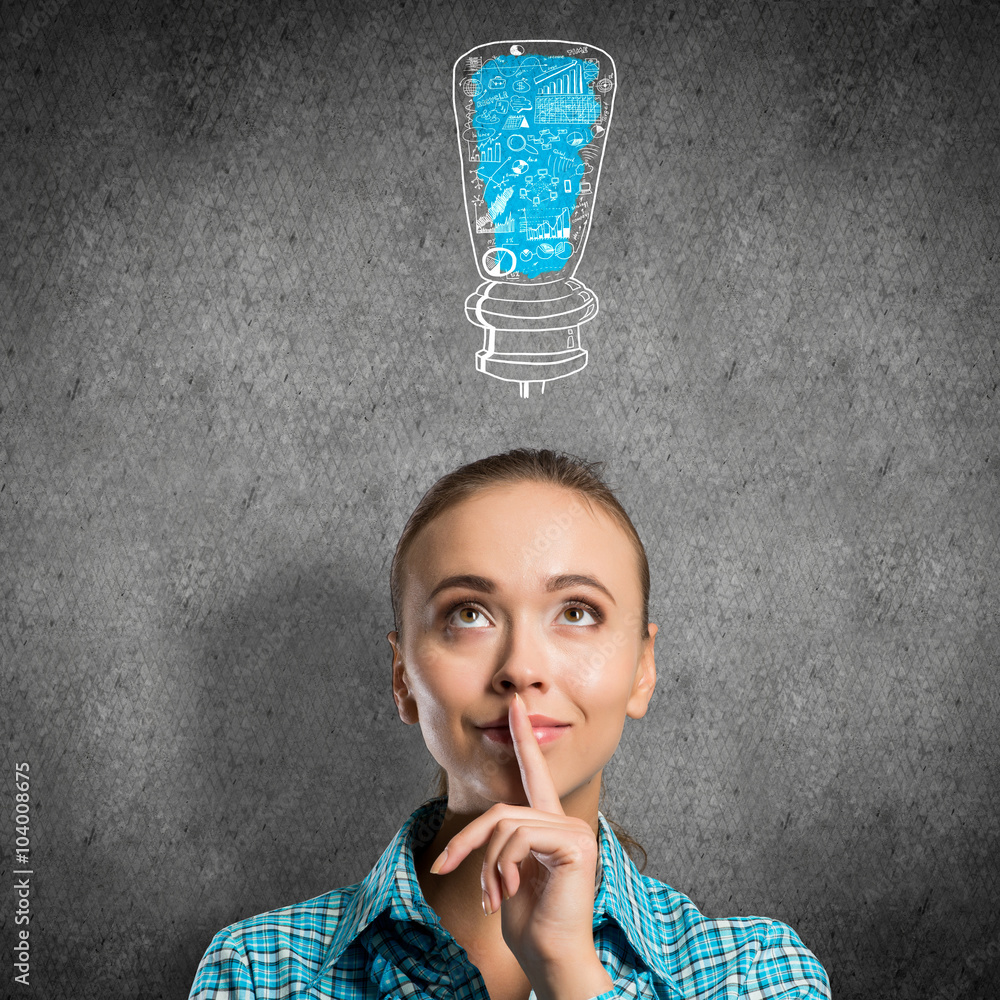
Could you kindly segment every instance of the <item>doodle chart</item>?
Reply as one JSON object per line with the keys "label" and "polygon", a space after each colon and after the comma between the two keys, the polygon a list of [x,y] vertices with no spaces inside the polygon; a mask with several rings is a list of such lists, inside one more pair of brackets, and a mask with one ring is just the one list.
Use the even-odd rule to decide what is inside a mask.
{"label": "doodle chart", "polygon": [[544,281],[572,274],[587,237],[614,85],[613,67],[605,53],[585,45],[559,51],[559,42],[538,46],[509,45],[509,50],[487,58],[480,54],[466,56],[459,67],[465,122],[461,134],[466,171],[467,205],[478,265],[485,278],[513,282],[536,279]]}

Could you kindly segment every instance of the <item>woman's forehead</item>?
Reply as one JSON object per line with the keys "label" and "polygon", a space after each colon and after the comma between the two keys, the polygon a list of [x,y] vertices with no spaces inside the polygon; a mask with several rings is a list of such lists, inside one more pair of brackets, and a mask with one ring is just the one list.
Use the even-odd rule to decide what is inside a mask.
{"label": "woman's forehead", "polygon": [[526,530],[546,529],[572,523],[582,526],[588,521],[595,528],[604,529],[615,524],[602,509],[574,490],[552,483],[530,481],[499,484],[484,488],[451,506],[427,526],[431,527],[438,521],[449,522],[448,527],[471,525],[486,527],[496,524],[521,526]]}
{"label": "woman's forehead", "polygon": [[501,485],[484,489],[449,508],[425,526],[414,539],[409,571],[443,571],[453,569],[453,561],[478,561],[484,564],[534,566],[543,567],[570,558],[586,558],[588,562],[603,564],[631,561],[632,541],[620,524],[602,508],[575,491],[555,484],[528,482]]}

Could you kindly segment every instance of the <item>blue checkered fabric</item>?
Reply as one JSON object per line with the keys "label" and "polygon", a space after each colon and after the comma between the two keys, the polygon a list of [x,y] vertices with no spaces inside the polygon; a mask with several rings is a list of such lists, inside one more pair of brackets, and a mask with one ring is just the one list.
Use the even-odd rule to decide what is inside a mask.
{"label": "blue checkered fabric", "polygon": [[[414,856],[439,828],[447,800],[441,796],[424,803],[407,820],[363,881],[300,903],[243,920],[217,933],[201,962],[188,1000],[267,1000],[333,997],[354,1000],[392,1000],[411,997],[438,1000],[490,1000],[479,972],[424,899],[416,876]],[[761,917],[711,919],[702,915],[688,897],[659,881],[640,874],[600,813],[600,857],[593,923],[596,950],[615,987],[595,1000],[634,998],[724,1000],[778,998],[785,1000],[818,1000],[830,997],[828,978],[822,966],[787,924]]]}

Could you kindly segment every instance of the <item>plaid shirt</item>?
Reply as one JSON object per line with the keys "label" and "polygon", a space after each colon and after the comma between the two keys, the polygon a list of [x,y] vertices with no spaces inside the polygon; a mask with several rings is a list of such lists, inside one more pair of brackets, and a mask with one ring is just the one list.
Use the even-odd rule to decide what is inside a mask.
{"label": "plaid shirt", "polygon": [[[480,973],[425,901],[415,874],[414,855],[439,830],[447,799],[428,800],[410,816],[363,881],[301,903],[245,919],[217,933],[201,962],[188,1000],[302,1000],[333,997],[354,1000],[489,1000]],[[600,812],[599,863],[593,922],[595,948],[615,987],[595,1000],[634,998],[721,1000],[779,998],[786,1000],[830,1000],[829,983],[823,967],[790,927],[778,921],[759,917],[713,919],[702,915],[687,896],[638,872]]]}

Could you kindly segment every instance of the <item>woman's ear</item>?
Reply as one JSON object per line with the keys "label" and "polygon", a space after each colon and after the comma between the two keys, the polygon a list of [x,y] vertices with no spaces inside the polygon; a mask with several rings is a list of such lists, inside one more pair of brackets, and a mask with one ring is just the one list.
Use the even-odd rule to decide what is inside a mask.
{"label": "woman's ear", "polygon": [[642,718],[646,713],[649,702],[654,692],[657,678],[654,651],[654,642],[659,627],[651,622],[648,626],[649,637],[642,640],[642,650],[640,654],[640,659],[626,708],[627,715],[632,718]]}
{"label": "woman's ear", "polygon": [[399,716],[404,723],[410,725],[418,722],[418,714],[416,704],[409,690],[405,674],[405,667],[402,652],[402,645],[398,632],[394,630],[386,634],[393,651],[392,662],[392,681],[393,695]]}

